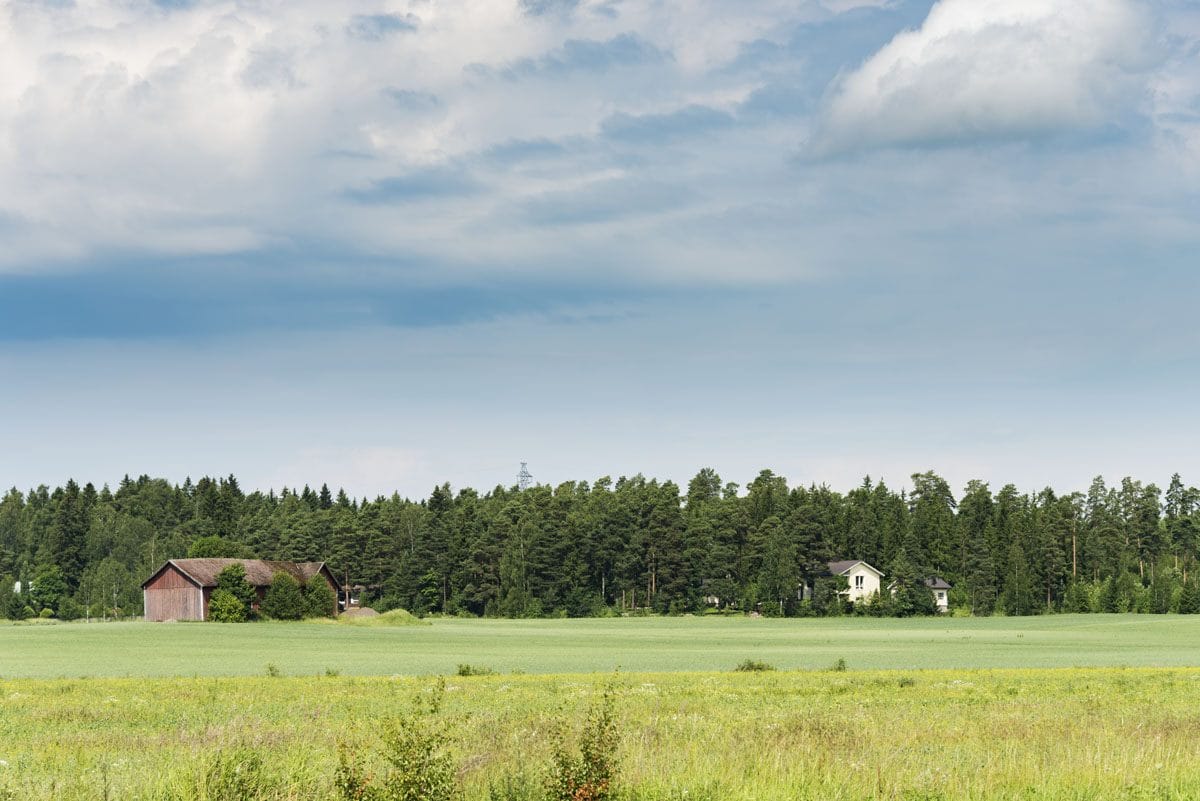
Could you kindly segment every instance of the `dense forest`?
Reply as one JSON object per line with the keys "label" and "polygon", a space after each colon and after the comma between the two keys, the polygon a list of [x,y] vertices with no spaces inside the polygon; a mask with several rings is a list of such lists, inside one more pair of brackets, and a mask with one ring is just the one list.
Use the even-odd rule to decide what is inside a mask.
{"label": "dense forest", "polygon": [[[1200,612],[1197,562],[1200,492],[1173,476],[1167,491],[1127,478],[1114,487],[1097,477],[1086,494],[1023,493],[1010,484],[994,493],[983,481],[970,481],[957,499],[948,483],[932,471],[912,476],[912,488],[897,492],[869,478],[844,495],[825,486],[788,486],[785,478],[765,470],[743,489],[704,468],[681,490],[678,484],[637,477],[478,491],[441,485],[420,502],[393,496],[359,501],[327,488],[244,493],[234,476],[173,485],[162,479],[126,477],[114,490],[69,482],[63,487],[8,492],[0,502],[0,616],[112,617],[141,614],[140,582],[165,560],[190,555],[326,561],[342,580],[362,586],[376,609],[401,607],[417,612],[511,617],[724,611],[793,615],[858,613],[906,615],[931,611],[923,579],[939,575],[950,581],[953,613],[1026,615],[1057,611]],[[863,559],[886,572],[898,591],[856,610],[846,610],[824,565],[831,559]],[[800,586],[812,587],[811,596],[800,600]]]}

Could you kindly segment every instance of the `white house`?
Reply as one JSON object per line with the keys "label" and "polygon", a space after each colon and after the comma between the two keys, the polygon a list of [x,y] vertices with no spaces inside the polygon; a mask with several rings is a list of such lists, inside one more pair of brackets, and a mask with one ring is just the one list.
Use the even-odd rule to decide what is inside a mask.
{"label": "white house", "polygon": [[925,585],[929,587],[934,597],[934,601],[939,613],[944,613],[948,611],[948,593],[952,586],[944,579],[940,577],[933,577],[925,580]]}
{"label": "white house", "polygon": [[849,587],[839,593],[847,600],[853,603],[866,600],[879,593],[883,573],[862,560],[847,560],[828,563],[829,573],[834,576],[845,576]]}

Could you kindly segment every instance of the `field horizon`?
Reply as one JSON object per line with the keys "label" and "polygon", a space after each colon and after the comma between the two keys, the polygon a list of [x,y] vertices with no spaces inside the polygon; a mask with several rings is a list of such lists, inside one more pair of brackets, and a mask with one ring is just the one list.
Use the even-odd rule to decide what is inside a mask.
{"label": "field horizon", "polygon": [[431,618],[426,625],[372,628],[330,624],[264,622],[243,624],[114,622],[0,626],[0,679],[257,676],[272,670],[284,675],[409,676],[451,674],[463,663],[502,673],[557,674],[724,671],[749,658],[783,670],[821,670],[841,661],[851,670],[896,670],[1105,667],[1200,667],[1200,616],[1118,614],[1027,617],[888,619],[864,618],[786,619],[711,617],[672,617],[530,620]]}

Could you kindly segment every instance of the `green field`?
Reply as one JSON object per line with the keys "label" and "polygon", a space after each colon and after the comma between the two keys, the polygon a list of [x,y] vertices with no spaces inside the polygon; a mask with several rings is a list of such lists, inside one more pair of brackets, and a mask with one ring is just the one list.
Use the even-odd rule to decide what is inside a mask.
{"label": "green field", "polygon": [[[1200,798],[1200,666],[1200,629],[1200,619],[1168,616],[1055,616],[1046,618],[900,620],[755,620],[740,618],[649,618],[561,621],[434,620],[428,625],[367,629],[335,624],[138,624],[0,625],[0,798],[4,801],[241,801],[335,801],[339,747],[381,766],[379,735],[444,675],[446,704],[432,726],[445,734],[462,801],[551,801],[543,789],[555,742],[570,742],[605,681],[615,683],[618,770],[613,801],[1018,801],[1162,801]],[[730,669],[745,658],[775,664],[778,671],[741,674]],[[462,662],[498,671],[491,676],[453,676]],[[843,659],[849,670],[829,669]]]}
{"label": "green field", "polygon": [[[647,801],[795,801],[1046,799],[1050,801],[1190,799],[1200,797],[1200,671],[1192,669],[1085,669],[1021,671],[824,672],[623,674],[617,678],[619,798]],[[42,800],[162,799],[333,799],[338,744],[370,754],[385,720],[408,709],[411,698],[432,681],[409,677],[256,678],[33,680],[0,681],[0,798]],[[489,789],[507,781],[522,790],[490,798],[534,800],[550,757],[555,721],[579,722],[604,677],[526,675],[447,679],[445,709],[437,724],[450,738],[452,760],[466,800],[489,799]],[[253,775],[254,793],[215,790],[211,778],[222,761]],[[249,752],[261,758],[261,766],[241,762]]]}
{"label": "green field", "polygon": [[1057,615],[1031,618],[843,619],[639,618],[528,621],[435,619],[424,625],[389,628],[367,628],[299,623],[221,624],[123,624],[0,625],[0,678],[262,675],[270,662],[286,675],[315,675],[330,669],[345,675],[419,675],[452,673],[459,663],[486,666],[501,672],[564,673],[725,670],[749,657],[786,669],[821,669],[842,658],[851,669],[899,669],[1118,666],[1200,666],[1200,616]]}

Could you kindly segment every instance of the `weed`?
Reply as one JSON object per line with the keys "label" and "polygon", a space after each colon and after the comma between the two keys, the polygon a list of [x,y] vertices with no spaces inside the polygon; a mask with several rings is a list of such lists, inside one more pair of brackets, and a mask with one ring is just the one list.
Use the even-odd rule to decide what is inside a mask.
{"label": "weed", "polygon": [[831,671],[836,672],[845,672],[848,668],[845,658],[838,658],[830,668]]}
{"label": "weed", "polygon": [[277,678],[281,676],[282,674],[278,666],[272,662],[268,662],[266,665],[266,674],[268,677]]}
{"label": "weed", "polygon": [[555,733],[551,770],[546,784],[551,801],[604,801],[612,797],[618,739],[614,709],[614,682],[609,682],[604,688],[600,699],[590,710],[579,740],[578,755],[567,746],[564,731],[560,728]]}
{"label": "weed", "polygon": [[905,676],[898,679],[898,686],[903,688],[908,687],[913,687],[916,683],[914,679],[910,677]]}
{"label": "weed", "polygon": [[488,801],[542,801],[545,796],[544,784],[526,772],[522,771],[517,773],[510,773],[503,775],[499,781],[492,782],[488,788]]}
{"label": "weed", "polygon": [[264,776],[262,759],[256,751],[247,746],[239,746],[218,752],[202,777],[203,788],[200,797],[212,801],[243,801],[247,799],[264,799],[272,796],[272,789]]}
{"label": "weed", "polygon": [[746,659],[737,665],[733,670],[743,672],[752,672],[775,671],[776,667],[768,663],[750,659]]}
{"label": "weed", "polygon": [[340,671],[336,669],[327,667],[324,672],[325,677],[336,677],[340,676]]}
{"label": "weed", "polygon": [[342,801],[448,801],[456,796],[455,766],[447,748],[448,736],[439,715],[445,689],[444,680],[440,679],[429,697],[418,696],[410,713],[393,719],[385,724],[381,740],[379,757],[382,764],[376,772],[371,769],[372,759],[351,751],[344,743],[340,748],[335,784]]}

